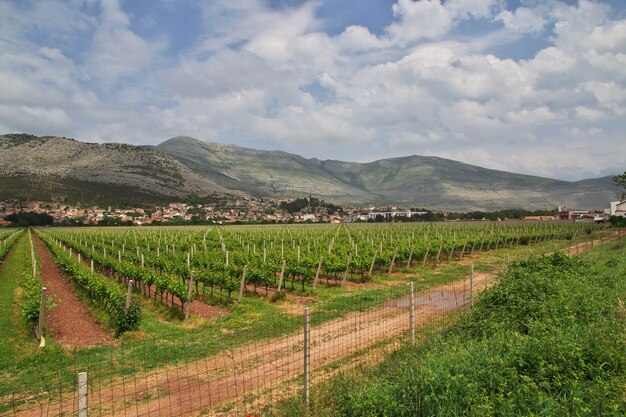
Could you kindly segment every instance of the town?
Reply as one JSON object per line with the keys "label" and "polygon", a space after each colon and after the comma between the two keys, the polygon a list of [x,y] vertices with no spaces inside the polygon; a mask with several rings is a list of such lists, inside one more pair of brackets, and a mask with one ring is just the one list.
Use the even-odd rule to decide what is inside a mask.
{"label": "town", "polygon": [[425,209],[404,209],[392,206],[380,207],[357,207],[343,208],[308,196],[304,198],[292,200],[276,200],[256,198],[247,198],[216,204],[196,204],[177,202],[149,207],[120,208],[114,207],[85,206],[37,201],[28,202],[14,201],[0,202],[0,226],[11,225],[10,216],[19,213],[32,213],[49,216],[51,220],[48,224],[72,226],[88,225],[111,226],[119,225],[206,224],[254,224],[291,223],[319,223],[417,221],[502,220],[518,219],[532,221],[568,221],[588,223],[606,222],[613,216],[620,218],[626,218],[626,201],[610,202],[610,207],[603,210],[572,210],[562,207],[551,210],[528,211],[521,209],[513,209],[486,213],[479,211],[464,213],[436,212]]}

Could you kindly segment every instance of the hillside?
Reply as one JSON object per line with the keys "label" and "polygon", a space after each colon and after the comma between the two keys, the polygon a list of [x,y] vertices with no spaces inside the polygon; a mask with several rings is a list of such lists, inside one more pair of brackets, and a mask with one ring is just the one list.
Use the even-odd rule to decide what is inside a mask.
{"label": "hillside", "polygon": [[231,145],[209,143],[188,137],[175,137],[156,146],[136,146],[124,144],[98,144],[57,137],[38,137],[30,135],[0,135],[0,199],[15,198],[110,204],[151,204],[177,200],[212,200],[237,196],[251,196],[277,198],[291,198],[311,195],[335,203],[347,205],[394,205],[463,211],[514,208],[540,209],[561,206],[576,208],[604,208],[615,196],[615,188],[610,177],[570,182],[487,169],[437,157],[411,156],[361,163],[311,159],[280,151],[265,151]]}
{"label": "hillside", "polygon": [[1,135],[0,140],[0,198],[36,199],[74,202],[79,201],[106,204],[148,204],[178,199],[207,198],[215,194],[225,194],[228,190],[193,172],[177,161],[155,150],[123,144],[105,144],[85,143],[71,139],[56,137],[39,137],[28,135]]}
{"label": "hillside", "polygon": [[242,190],[257,196],[280,197],[293,197],[311,194],[340,204],[395,204],[407,207],[414,206],[465,211],[470,210],[490,210],[517,207],[540,209],[561,206],[581,208],[604,208],[608,201],[615,198],[615,189],[610,177],[570,182],[487,169],[437,157],[413,156],[380,160],[368,163],[358,163],[329,160],[307,159],[286,152],[258,150],[229,145],[207,143],[188,137],[176,137],[160,144],[156,148],[178,160],[189,168],[226,188]]}

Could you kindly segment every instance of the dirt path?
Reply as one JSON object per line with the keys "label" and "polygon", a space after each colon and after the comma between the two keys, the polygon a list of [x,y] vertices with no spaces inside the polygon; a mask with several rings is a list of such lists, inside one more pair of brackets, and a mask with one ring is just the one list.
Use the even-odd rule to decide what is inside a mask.
{"label": "dirt path", "polygon": [[[270,392],[273,398],[280,397],[280,390],[286,396],[296,393],[289,389],[300,384],[298,377],[302,373],[303,353],[303,334],[296,334],[245,346],[208,358],[184,364],[164,368],[142,375],[110,381],[105,388],[90,390],[89,403],[94,405],[89,413],[94,415],[161,416],[193,415],[198,409],[214,409],[248,395],[254,396]],[[387,302],[381,307],[365,312],[355,312],[312,328],[310,337],[311,343],[311,368],[313,372],[323,367],[406,332],[409,327],[409,295]],[[418,329],[437,319],[466,305],[469,301],[469,290],[468,281],[464,280],[419,293],[414,295],[415,315],[415,324]],[[478,293],[493,283],[491,274],[475,274],[474,291]],[[72,400],[68,399],[48,410],[53,414],[73,408]],[[37,415],[26,412],[17,415]]]}
{"label": "dirt path", "polygon": [[66,348],[82,348],[96,346],[114,341],[112,335],[105,331],[79,299],[72,285],[55,263],[50,252],[34,234],[33,239],[36,250],[41,262],[41,280],[46,287],[49,296],[54,296],[55,307],[49,311],[46,317],[46,326],[47,330],[59,344]]}
{"label": "dirt path", "polygon": [[580,242],[571,246],[566,249],[569,256],[583,253],[597,246],[609,241],[618,240],[622,237],[622,232],[619,230],[608,233],[605,233],[604,236],[599,236],[601,237],[591,239],[587,241]]}
{"label": "dirt path", "polygon": [[[92,387],[89,393],[90,414],[108,416],[183,416],[209,413],[212,409],[211,415],[242,415],[241,410],[215,410],[245,398],[260,396],[269,402],[297,394],[301,388],[303,357],[303,334],[294,334],[268,341],[255,343],[232,350],[226,350],[215,356],[173,366],[165,366],[156,370],[112,380],[103,387]],[[327,376],[320,369],[341,360],[358,360],[359,352],[393,340],[408,330],[410,297],[406,296],[387,302],[382,306],[366,312],[355,312],[312,328],[310,336],[311,346],[311,367],[314,384]],[[414,294],[415,321],[416,329],[424,328],[436,320],[470,303],[468,279]],[[495,282],[494,274],[477,273],[473,282],[474,293],[479,293]],[[74,397],[69,397],[48,409],[49,415],[60,414],[62,410],[74,410]],[[32,410],[17,413],[17,415],[40,415]],[[590,242],[587,248],[582,243],[578,251],[590,248]]]}

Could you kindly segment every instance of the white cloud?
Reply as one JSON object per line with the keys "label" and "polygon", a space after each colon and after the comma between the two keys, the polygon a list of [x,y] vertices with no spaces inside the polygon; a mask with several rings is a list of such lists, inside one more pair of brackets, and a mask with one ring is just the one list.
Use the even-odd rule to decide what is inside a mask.
{"label": "white cloud", "polygon": [[533,10],[525,7],[520,7],[512,12],[508,10],[503,10],[497,15],[495,20],[502,22],[506,28],[516,32],[525,33],[537,34],[543,30],[548,21],[541,16],[536,14]]}
{"label": "white cloud", "polygon": [[92,39],[92,49],[87,61],[87,72],[108,87],[121,77],[137,74],[150,64],[157,53],[167,45],[162,41],[154,41],[150,42],[142,38],[133,32],[130,26],[130,22],[126,14],[121,10],[117,0],[101,0],[102,9],[101,18]]}
{"label": "white cloud", "polygon": [[[36,2],[19,5],[0,1],[0,130],[76,136],[88,140],[113,140],[152,144],[181,133],[208,140],[265,148],[279,148],[315,157],[362,161],[411,154],[432,154],[490,167],[551,176],[577,178],[626,164],[626,155],[609,151],[622,147],[626,104],[626,20],[615,20],[607,4],[584,0],[573,6],[554,0],[546,2],[524,2],[524,7],[508,8],[502,0],[397,1],[393,6],[394,22],[377,32],[355,23],[331,35],[324,32],[325,24],[316,13],[319,2],[306,2],[298,6],[269,9],[262,0],[218,0],[195,4],[202,20],[202,34],[181,51],[171,51],[167,33],[148,37],[137,29],[116,0],[91,3]],[[528,36],[548,44],[526,59],[503,58],[493,48],[522,45]],[[500,28],[478,35],[462,32],[475,23]]]}
{"label": "white cloud", "polygon": [[453,17],[439,0],[415,2],[411,0],[399,0],[393,7],[393,13],[400,21],[389,26],[388,31],[392,39],[399,44],[413,43],[422,39],[438,39],[444,36],[451,28],[453,24]]}
{"label": "white cloud", "polygon": [[492,17],[495,11],[504,7],[504,2],[501,0],[448,0],[445,2],[445,6],[456,18],[465,19],[469,19],[470,17],[477,18],[488,18]]}
{"label": "white cloud", "polygon": [[382,48],[390,44],[386,41],[379,38],[373,34],[365,27],[357,25],[352,25],[348,27],[338,36],[337,41],[338,47],[343,51],[350,53],[355,53]]}

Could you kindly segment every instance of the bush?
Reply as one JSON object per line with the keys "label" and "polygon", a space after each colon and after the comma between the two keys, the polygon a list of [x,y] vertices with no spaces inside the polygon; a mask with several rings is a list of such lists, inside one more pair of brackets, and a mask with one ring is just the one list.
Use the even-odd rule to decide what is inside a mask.
{"label": "bush", "polygon": [[579,258],[570,258],[560,253],[511,265],[510,271],[500,276],[500,283],[478,297],[474,306],[451,330],[434,338],[425,346],[397,352],[373,372],[352,376],[343,376],[322,387],[314,406],[313,415],[351,416],[485,416],[538,415],[547,416],[582,415],[626,416],[623,388],[626,383],[626,359],[624,355],[625,319],[622,297],[626,291],[626,262],[621,251],[607,260],[593,262]]}

